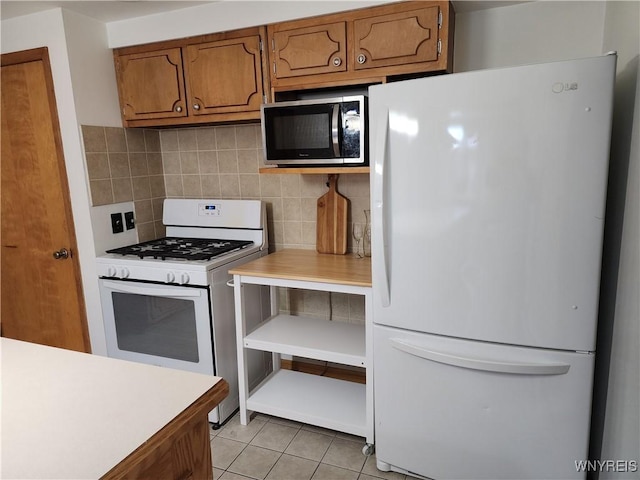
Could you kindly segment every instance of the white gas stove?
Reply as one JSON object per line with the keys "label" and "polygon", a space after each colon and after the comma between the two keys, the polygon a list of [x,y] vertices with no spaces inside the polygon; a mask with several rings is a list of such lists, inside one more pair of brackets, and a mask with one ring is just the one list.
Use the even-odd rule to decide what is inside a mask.
{"label": "white gas stove", "polygon": [[[117,358],[224,377],[230,385],[230,395],[208,416],[214,426],[224,422],[238,407],[237,363],[233,290],[228,284],[232,279],[227,270],[267,254],[266,206],[260,201],[251,200],[167,199],[164,203],[163,221],[167,237],[111,250],[96,259],[100,286],[108,355]],[[251,325],[257,325],[269,315],[269,294],[267,288],[255,286],[248,297]],[[270,355],[256,351],[251,361],[252,385],[257,384],[270,370]]]}
{"label": "white gas stove", "polygon": [[267,251],[266,212],[262,202],[250,200],[221,200],[167,199],[164,203],[163,222],[166,227],[167,237],[111,250],[97,258],[98,276],[104,277],[185,285],[197,285],[204,286],[208,284],[207,272],[213,269],[259,251]]}

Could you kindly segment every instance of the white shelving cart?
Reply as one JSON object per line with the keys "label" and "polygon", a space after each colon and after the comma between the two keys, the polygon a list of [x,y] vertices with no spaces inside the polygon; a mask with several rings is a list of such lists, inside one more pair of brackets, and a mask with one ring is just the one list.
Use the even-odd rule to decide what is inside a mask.
{"label": "white shelving cart", "polygon": [[[372,385],[371,268],[370,258],[357,258],[351,255],[320,254],[310,250],[282,250],[230,270],[234,278],[240,407],[240,422],[246,426],[250,420],[249,413],[255,411],[364,437],[367,441],[362,451],[367,454],[373,450],[374,437]],[[365,325],[357,325],[336,321],[280,314],[278,308],[277,287],[285,287],[363,295],[365,300]],[[280,357],[283,354],[366,368],[366,384],[359,383],[289,370],[280,368]],[[271,316],[251,331],[247,331],[243,306],[243,284],[268,285],[271,292]],[[273,373],[255,388],[249,392],[247,373],[247,349],[267,351],[273,354]]]}

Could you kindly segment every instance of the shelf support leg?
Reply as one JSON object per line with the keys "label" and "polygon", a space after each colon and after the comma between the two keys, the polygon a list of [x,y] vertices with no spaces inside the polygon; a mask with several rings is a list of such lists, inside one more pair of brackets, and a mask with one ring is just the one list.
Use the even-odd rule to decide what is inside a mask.
{"label": "shelf support leg", "polygon": [[237,348],[238,370],[239,405],[240,421],[242,425],[248,425],[249,416],[247,411],[248,387],[247,355],[244,346],[244,338],[246,335],[246,315],[244,307],[243,289],[241,282],[241,277],[238,275],[234,275],[234,298],[236,317],[236,338]]}

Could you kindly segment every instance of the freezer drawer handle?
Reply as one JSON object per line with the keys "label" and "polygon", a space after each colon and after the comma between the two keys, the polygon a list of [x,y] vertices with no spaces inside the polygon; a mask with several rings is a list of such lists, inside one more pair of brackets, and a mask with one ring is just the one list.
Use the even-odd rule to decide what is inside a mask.
{"label": "freezer drawer handle", "polygon": [[568,372],[570,365],[558,363],[526,363],[506,362],[497,360],[483,359],[464,357],[447,353],[438,352],[414,345],[401,339],[391,338],[390,343],[394,348],[427,360],[463,368],[493,372],[526,375],[560,375]]}

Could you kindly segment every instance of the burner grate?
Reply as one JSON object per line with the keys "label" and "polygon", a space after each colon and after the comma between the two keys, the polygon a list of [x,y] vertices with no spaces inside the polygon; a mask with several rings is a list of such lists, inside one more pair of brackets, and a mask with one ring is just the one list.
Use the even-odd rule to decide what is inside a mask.
{"label": "burner grate", "polygon": [[191,238],[173,237],[166,237],[158,239],[124,247],[109,250],[105,253],[119,254],[125,256],[136,256],[140,258],[149,257],[162,260],[171,259],[204,260],[209,260],[223,254],[233,251],[241,249],[253,244],[253,241]]}

